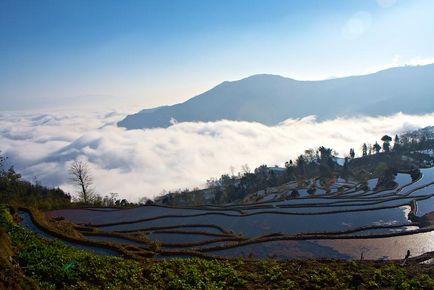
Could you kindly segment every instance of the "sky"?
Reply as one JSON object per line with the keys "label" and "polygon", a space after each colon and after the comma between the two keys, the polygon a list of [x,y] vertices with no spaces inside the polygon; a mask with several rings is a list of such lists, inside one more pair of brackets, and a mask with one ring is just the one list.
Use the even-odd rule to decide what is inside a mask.
{"label": "sky", "polygon": [[206,1],[194,0],[172,1],[159,0],[127,1],[84,1],[44,0],[38,1],[0,0],[0,111],[39,109],[47,111],[55,107],[121,106],[137,109],[181,102],[205,91],[226,80],[234,80],[260,73],[277,74],[301,80],[311,80],[369,73],[390,67],[408,64],[425,64],[434,62],[434,2],[430,0],[385,0],[347,1],[232,0]]}

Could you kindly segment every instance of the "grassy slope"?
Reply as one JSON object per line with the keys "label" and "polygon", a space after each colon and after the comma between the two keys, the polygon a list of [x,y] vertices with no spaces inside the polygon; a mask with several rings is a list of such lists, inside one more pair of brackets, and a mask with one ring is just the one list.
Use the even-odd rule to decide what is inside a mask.
{"label": "grassy slope", "polygon": [[[32,232],[27,231],[14,223],[7,208],[3,207],[0,210],[0,226],[4,228],[2,238],[10,243],[0,243],[2,257],[1,266],[12,270],[15,277],[0,275],[0,279],[14,280],[16,284],[6,281],[0,281],[3,285],[20,285],[24,289],[34,288],[35,282],[42,289],[197,289],[224,289],[239,288],[256,289],[305,288],[318,289],[353,288],[360,285],[364,288],[390,287],[402,289],[434,289],[434,267],[430,266],[414,264],[403,267],[393,262],[370,262],[322,261],[312,260],[279,262],[270,260],[254,261],[241,260],[231,261],[223,261],[195,259],[156,261],[152,260],[141,262],[121,258],[97,256],[87,252],[74,249],[58,241],[49,241]],[[78,262],[67,271],[63,268],[71,261]]]}

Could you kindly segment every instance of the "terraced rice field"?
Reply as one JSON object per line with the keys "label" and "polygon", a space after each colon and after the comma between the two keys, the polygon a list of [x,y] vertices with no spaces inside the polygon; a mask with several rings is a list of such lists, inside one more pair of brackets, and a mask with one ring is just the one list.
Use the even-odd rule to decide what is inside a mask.
{"label": "terraced rice field", "polygon": [[[320,188],[315,194],[303,194],[307,189],[299,188],[300,196],[296,198],[290,197],[290,191],[265,195],[258,202],[217,206],[213,205],[206,205],[199,207],[166,207],[154,205],[127,209],[105,208],[68,209],[51,211],[46,213],[48,217],[63,217],[72,222],[90,243],[107,242],[138,254],[141,250],[156,258],[187,257],[191,256],[228,257],[249,256],[261,258],[273,257],[282,259],[315,257],[349,259],[357,259],[362,256],[367,259],[394,259],[403,258],[408,250],[414,255],[434,250],[434,230],[432,218],[428,214],[434,211],[434,168],[421,169],[422,177],[413,181],[408,174],[400,173],[396,176],[397,187],[391,190],[373,191],[377,180],[373,179],[368,182],[369,190],[365,191],[359,190],[359,184],[338,180],[329,193]],[[22,222],[27,227],[41,232],[26,216]],[[103,254],[118,254],[115,252],[103,251]],[[337,189],[345,184],[345,191]]]}

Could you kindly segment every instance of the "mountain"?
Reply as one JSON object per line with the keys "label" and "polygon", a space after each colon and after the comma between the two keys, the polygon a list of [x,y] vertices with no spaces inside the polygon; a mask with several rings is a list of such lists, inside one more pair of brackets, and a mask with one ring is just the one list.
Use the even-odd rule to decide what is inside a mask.
{"label": "mountain", "polygon": [[149,109],[128,116],[117,124],[128,129],[167,127],[171,125],[171,120],[175,118],[178,122],[193,121],[214,121],[223,119],[261,122],[268,125],[273,125],[290,118],[299,118],[309,115],[316,115],[321,120],[339,117],[362,115],[385,115],[400,112],[412,114],[434,112],[434,64],[422,66],[409,66],[393,68],[367,75],[317,81],[300,81],[275,75],[260,74],[236,81],[222,83],[208,91],[179,104]]}

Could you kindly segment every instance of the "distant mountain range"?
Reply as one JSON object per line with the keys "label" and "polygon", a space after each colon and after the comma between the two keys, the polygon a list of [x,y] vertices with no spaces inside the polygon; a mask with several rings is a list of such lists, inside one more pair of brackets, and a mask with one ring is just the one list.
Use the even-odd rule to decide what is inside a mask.
{"label": "distant mountain range", "polygon": [[274,125],[289,118],[299,118],[315,114],[319,120],[360,115],[386,115],[398,112],[413,114],[434,112],[434,64],[422,66],[410,66],[393,68],[366,75],[316,81],[300,81],[276,75],[255,75],[236,81],[222,83],[208,91],[179,104],[143,110],[127,117],[117,124],[128,129],[167,127],[172,124],[171,119],[179,122],[196,121],[215,121],[223,119],[245,121],[254,121],[269,125]]}

